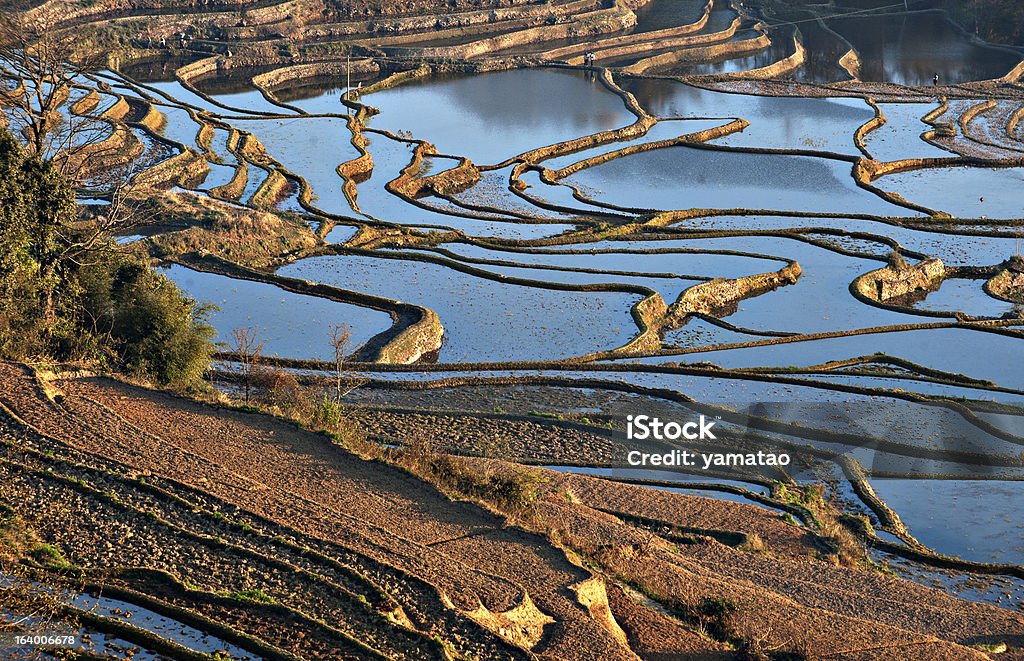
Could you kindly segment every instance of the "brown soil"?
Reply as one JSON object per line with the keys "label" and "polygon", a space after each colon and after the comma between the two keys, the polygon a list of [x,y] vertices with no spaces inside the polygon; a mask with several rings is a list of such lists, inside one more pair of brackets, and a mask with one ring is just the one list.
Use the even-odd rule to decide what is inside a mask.
{"label": "brown soil", "polygon": [[[549,484],[530,521],[544,534],[530,533],[467,501],[452,501],[430,485],[386,463],[362,459],[284,420],[200,403],[102,378],[70,378],[48,384],[23,365],[1,364],[0,402],[15,415],[0,415],[1,462],[8,504],[31,512],[58,501],[64,514],[39,527],[44,538],[62,545],[71,563],[110,572],[105,581],[137,590],[307,658],[367,658],[379,653],[398,658],[442,655],[434,636],[467,657],[510,658],[530,652],[555,659],[727,658],[726,653],[782,650],[812,658],[984,658],[969,645],[1002,641],[1011,647],[1005,658],[1022,658],[1024,618],[1010,611],[967,602],[880,573],[836,567],[815,557],[814,536],[762,508],[639,488],[591,478],[543,473]],[[763,539],[764,550],[739,550],[698,534],[685,538],[670,533],[674,528],[734,530]],[[520,469],[492,460],[463,460],[480,474]],[[273,604],[234,599],[230,595],[256,589],[275,598]],[[655,599],[657,604],[605,584],[616,578]],[[628,515],[662,523],[668,533],[631,523]]]}

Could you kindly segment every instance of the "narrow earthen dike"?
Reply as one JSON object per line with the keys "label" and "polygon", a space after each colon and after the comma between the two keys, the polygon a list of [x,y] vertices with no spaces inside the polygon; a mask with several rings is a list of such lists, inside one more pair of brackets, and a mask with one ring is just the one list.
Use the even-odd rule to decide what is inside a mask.
{"label": "narrow earthen dike", "polygon": [[985,283],[984,288],[987,293],[996,298],[1013,303],[1024,303],[1024,258],[1015,256],[1003,264],[1003,268],[994,276]]}
{"label": "narrow earthen dike", "polygon": [[898,257],[887,267],[866,273],[855,280],[853,286],[857,293],[870,300],[881,302],[919,293],[931,291],[939,287],[946,276],[946,268],[940,259],[927,259],[915,265],[908,264]]}
{"label": "narrow earthen dike", "polygon": [[675,303],[668,307],[665,328],[675,328],[683,324],[688,316],[695,314],[707,314],[713,316],[722,316],[733,313],[737,308],[739,301],[766,293],[779,287],[796,283],[802,273],[802,269],[798,263],[793,262],[778,271],[742,277],[735,279],[717,278],[686,289]]}

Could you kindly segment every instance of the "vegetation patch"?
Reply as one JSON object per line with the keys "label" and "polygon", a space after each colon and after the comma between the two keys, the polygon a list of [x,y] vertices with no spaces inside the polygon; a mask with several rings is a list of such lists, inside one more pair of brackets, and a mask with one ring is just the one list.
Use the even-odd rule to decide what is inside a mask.
{"label": "vegetation patch", "polygon": [[151,203],[147,209],[156,223],[170,227],[186,225],[186,229],[161,234],[148,240],[150,251],[157,257],[170,257],[192,253],[210,254],[246,266],[258,268],[278,265],[314,247],[317,243],[315,234],[306,222],[297,217],[225,205],[194,195],[177,193],[160,197]]}

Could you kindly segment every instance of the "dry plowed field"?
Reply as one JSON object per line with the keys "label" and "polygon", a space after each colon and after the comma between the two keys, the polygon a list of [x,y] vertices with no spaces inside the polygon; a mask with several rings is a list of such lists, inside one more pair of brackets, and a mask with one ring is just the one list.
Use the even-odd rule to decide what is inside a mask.
{"label": "dry plowed field", "polygon": [[[122,599],[190,622],[264,658],[559,658],[564,659],[743,658],[742,653],[794,658],[986,658],[975,645],[1005,643],[1010,649],[1001,658],[1024,658],[1024,618],[1020,613],[965,601],[872,570],[839,568],[816,558],[814,534],[787,523],[771,510],[581,477],[547,474],[546,496],[537,507],[535,534],[474,503],[452,500],[427,482],[384,462],[364,460],[330,443],[324,436],[268,416],[213,406],[103,378],[43,379],[27,366],[3,363],[0,367],[2,481],[5,504],[36,522],[38,536],[60,548],[90,581]],[[742,551],[700,534],[676,535],[673,531],[705,528],[757,535],[765,548]],[[479,471],[509,470],[499,462],[475,460],[468,463]]]}

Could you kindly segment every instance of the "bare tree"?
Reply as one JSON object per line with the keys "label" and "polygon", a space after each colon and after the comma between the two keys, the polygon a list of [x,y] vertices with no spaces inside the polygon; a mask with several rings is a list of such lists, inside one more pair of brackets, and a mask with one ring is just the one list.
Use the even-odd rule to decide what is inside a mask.
{"label": "bare tree", "polygon": [[255,329],[250,327],[232,329],[231,336],[231,348],[239,365],[243,384],[245,405],[249,404],[251,390],[254,378],[260,368],[260,361],[262,356],[263,342],[257,340],[257,333]]}
{"label": "bare tree", "polygon": [[[82,159],[69,158],[73,151],[87,152],[86,146],[100,144],[112,126],[89,113],[73,113],[70,107],[63,113],[62,108],[68,101],[75,86],[88,82],[87,75],[103,64],[96,53],[86,53],[81,50],[81,39],[72,31],[61,31],[46,13],[10,12],[0,17],[0,66],[8,82],[4,95],[4,103],[10,107],[11,128],[23,135],[28,151],[42,160],[51,160],[62,155],[62,167],[69,171],[75,165],[83,167]],[[62,171],[68,177],[70,172]]]}
{"label": "bare tree", "polygon": [[347,364],[350,355],[359,349],[353,345],[351,328],[346,324],[330,325],[330,342],[333,352],[333,359],[335,384],[335,402],[340,405],[343,398],[366,383],[366,379],[358,372],[349,368]]}
{"label": "bare tree", "polygon": [[98,51],[84,47],[80,35],[71,30],[61,29],[53,15],[44,7],[22,11],[11,10],[0,14],[0,105],[5,106],[10,131],[21,138],[24,150],[31,156],[49,165],[74,188],[80,190],[98,173],[102,174],[103,189],[110,199],[101,211],[85,212],[80,206],[77,219],[74,207],[62,209],[56,231],[59,249],[43,267],[42,277],[57,271],[61,264],[83,265],[94,261],[111,248],[112,238],[146,221],[145,214],[140,213],[140,202],[134,198],[131,183],[136,171],[141,145],[129,127],[118,119],[102,117],[98,85],[89,75],[102,64]]}

